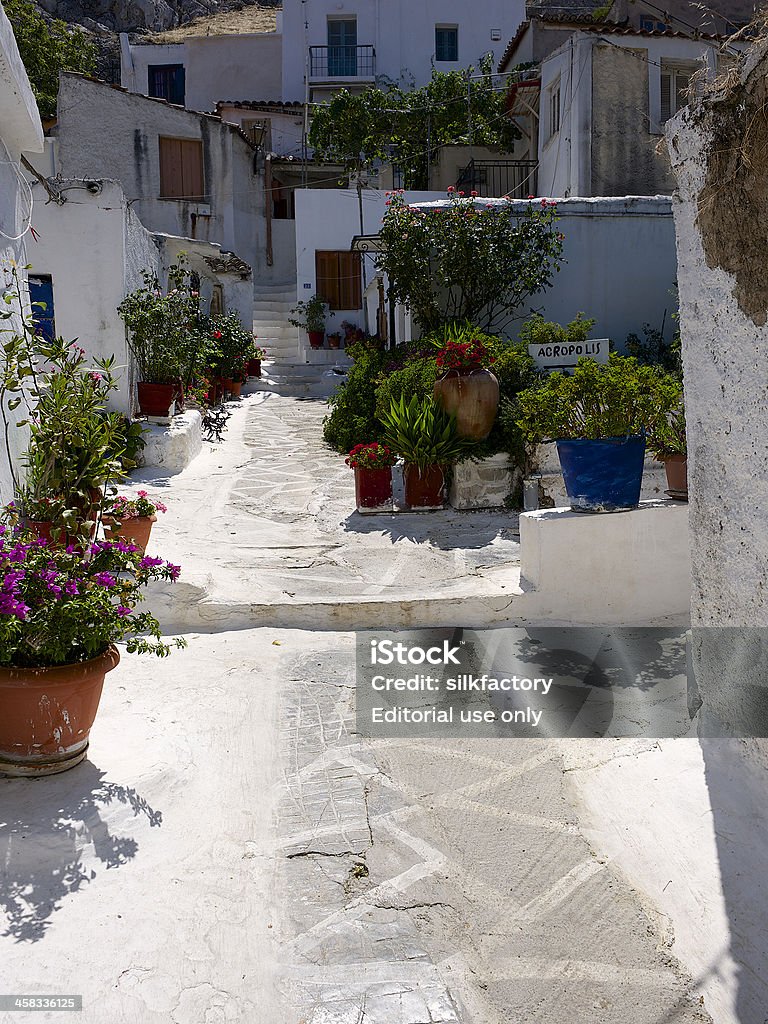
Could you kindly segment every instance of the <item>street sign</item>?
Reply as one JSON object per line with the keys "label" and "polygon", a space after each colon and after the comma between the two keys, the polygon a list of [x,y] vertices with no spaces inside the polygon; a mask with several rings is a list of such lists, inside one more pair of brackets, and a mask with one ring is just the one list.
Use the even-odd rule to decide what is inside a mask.
{"label": "street sign", "polygon": [[609,354],[609,339],[592,339],[582,342],[574,342],[543,344],[529,344],[528,350],[536,365],[541,369],[555,370],[560,369],[573,369],[577,364],[579,359],[585,357],[591,358],[600,363],[607,363]]}

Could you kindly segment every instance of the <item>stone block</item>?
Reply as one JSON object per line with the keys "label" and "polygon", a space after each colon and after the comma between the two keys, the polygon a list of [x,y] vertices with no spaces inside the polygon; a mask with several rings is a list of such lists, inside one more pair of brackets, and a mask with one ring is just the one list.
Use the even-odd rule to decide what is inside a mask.
{"label": "stone block", "polygon": [[654,624],[668,619],[685,620],[690,613],[691,577],[688,530],[688,505],[670,500],[643,501],[635,511],[615,513],[589,514],[572,512],[569,508],[552,508],[523,513],[520,518],[522,588],[534,599],[530,610],[543,618],[588,624]]}
{"label": "stone block", "polygon": [[450,504],[457,509],[501,507],[513,489],[513,481],[516,474],[507,454],[502,453],[477,461],[466,460],[454,466],[449,495]]}
{"label": "stone block", "polygon": [[198,409],[186,411],[173,417],[167,425],[152,423],[145,424],[145,447],[140,457],[140,465],[147,467],[161,467],[170,472],[180,472],[202,451],[202,416]]}

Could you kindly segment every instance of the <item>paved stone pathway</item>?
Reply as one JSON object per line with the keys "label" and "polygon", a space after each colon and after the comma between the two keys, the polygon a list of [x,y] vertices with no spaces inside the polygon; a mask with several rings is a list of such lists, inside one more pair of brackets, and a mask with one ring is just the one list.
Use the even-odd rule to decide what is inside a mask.
{"label": "paved stone pathway", "polygon": [[175,595],[176,608],[165,610],[176,625],[279,625],[346,628],[383,621],[396,626],[453,620],[459,606],[473,605],[476,625],[503,619],[511,597],[520,593],[517,516],[501,510],[462,512],[449,509],[440,512],[361,516],[355,510],[353,472],[322,442],[322,422],[329,409],[323,400],[279,394],[267,384],[244,400],[233,417],[223,447],[205,451],[186,471],[169,480],[147,471],[144,481],[167,486],[171,511],[157,525],[153,540],[181,565],[195,565]]}

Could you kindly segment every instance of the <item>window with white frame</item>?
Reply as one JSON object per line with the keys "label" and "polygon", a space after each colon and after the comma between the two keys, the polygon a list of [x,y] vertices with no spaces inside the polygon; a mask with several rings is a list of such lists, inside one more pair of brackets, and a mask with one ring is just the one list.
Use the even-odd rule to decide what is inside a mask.
{"label": "window with white frame", "polygon": [[660,122],[663,124],[689,103],[689,93],[693,76],[697,69],[696,63],[674,64],[662,62],[660,85]]}
{"label": "window with white frame", "polygon": [[548,130],[547,139],[554,137],[560,131],[561,121],[561,80],[559,76],[556,80],[548,89]]}

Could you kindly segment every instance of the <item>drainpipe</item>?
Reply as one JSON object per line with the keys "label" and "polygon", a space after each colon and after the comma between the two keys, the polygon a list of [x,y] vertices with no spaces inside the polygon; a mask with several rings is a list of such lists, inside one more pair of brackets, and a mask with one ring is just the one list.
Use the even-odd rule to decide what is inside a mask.
{"label": "drainpipe", "polygon": [[121,80],[123,68],[127,76],[128,81],[120,81],[124,88],[131,92],[136,92],[136,73],[129,38],[127,33],[121,32],[119,36],[121,63]]}
{"label": "drainpipe", "polygon": [[273,187],[272,166],[272,158],[270,153],[265,157],[265,209],[266,231],[266,260],[267,266],[273,266],[272,224],[272,191]]}

